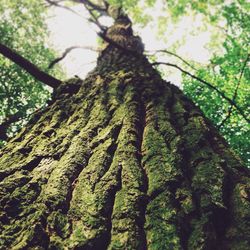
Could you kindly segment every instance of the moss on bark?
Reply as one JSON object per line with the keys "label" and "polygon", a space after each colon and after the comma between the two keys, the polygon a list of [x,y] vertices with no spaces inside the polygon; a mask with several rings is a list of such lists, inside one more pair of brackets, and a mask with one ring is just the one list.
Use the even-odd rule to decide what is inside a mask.
{"label": "moss on bark", "polygon": [[0,153],[0,212],[0,249],[192,249],[247,249],[249,245],[249,171],[241,166],[241,162],[230,150],[223,139],[205,118],[199,109],[174,86],[163,80],[142,55],[134,57],[110,44],[101,54],[96,69],[83,81],[76,78],[62,84],[55,92],[53,98],[45,110],[36,114],[30,122]]}

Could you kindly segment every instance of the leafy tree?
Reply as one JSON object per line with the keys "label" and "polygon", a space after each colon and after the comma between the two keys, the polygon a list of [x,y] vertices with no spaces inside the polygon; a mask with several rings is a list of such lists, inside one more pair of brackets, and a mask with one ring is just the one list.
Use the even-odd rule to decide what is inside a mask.
{"label": "leafy tree", "polygon": [[205,86],[201,86],[198,82],[189,78],[184,81],[184,90],[202,109],[206,116],[210,118],[230,144],[244,160],[247,166],[250,164],[249,137],[249,109],[250,105],[249,86],[248,82],[250,78],[249,61],[250,60],[249,49],[250,23],[250,18],[246,1],[237,1],[226,5],[218,6],[215,13],[212,15],[209,13],[205,12],[214,24],[224,21],[225,24],[223,28],[225,38],[222,45],[223,51],[222,55],[214,54],[210,61],[210,65],[205,69],[201,69],[196,72],[201,78],[206,79],[229,96],[233,101],[238,103],[244,111],[245,118],[231,105],[210,89]]}
{"label": "leafy tree", "polygon": [[[0,9],[0,16],[1,20],[0,27],[0,31],[1,43],[6,45],[14,49],[34,63],[40,68],[48,73],[48,64],[55,57],[55,53],[48,47],[46,40],[47,36],[45,22],[45,6],[38,2],[40,1],[30,0],[19,1],[11,0],[1,0]],[[0,125],[1,129],[0,140],[5,140],[23,126],[23,125],[34,111],[44,106],[50,94],[50,89],[44,86],[41,82],[37,81],[14,63],[3,57],[0,57],[0,65],[1,69],[0,74]],[[58,69],[51,73],[55,75],[62,75]]]}
{"label": "leafy tree", "polygon": [[[167,1],[166,12],[170,15],[160,16],[160,28],[161,36],[166,36],[166,27],[171,21],[178,22],[179,19],[187,14],[201,17],[203,21],[201,29],[206,30],[211,26],[213,28],[214,36],[209,46],[210,51],[213,51],[213,55],[210,60],[209,64],[205,66],[199,63],[185,60],[176,53],[182,44],[176,44],[167,50],[161,52],[176,57],[176,65],[166,65],[172,67],[177,65],[183,69],[183,88],[185,93],[200,107],[205,114],[217,127],[229,143],[232,148],[241,156],[247,166],[250,166],[249,137],[249,124],[250,120],[249,111],[249,48],[250,26],[249,3],[246,1],[235,1],[230,3],[223,1]],[[221,91],[240,108],[236,107],[222,96],[217,90]],[[184,72],[185,70],[198,77],[192,77]],[[164,74],[165,69],[161,69],[162,73],[167,77],[168,71]],[[209,85],[205,84],[200,79],[210,83]]]}
{"label": "leafy tree", "polygon": [[[233,153],[218,132],[204,116],[200,109],[175,86],[163,80],[155,67],[160,62],[150,63],[143,53],[144,47],[140,38],[133,33],[132,22],[120,6],[111,5],[105,1],[94,2],[85,0],[81,1],[89,11],[92,21],[100,27],[100,35],[106,44],[100,53],[96,67],[85,80],[77,78],[62,82],[44,72],[41,78],[41,71],[25,59],[6,46],[0,46],[0,52],[10,59],[18,63],[35,77],[53,87],[53,96],[47,107],[35,114],[26,127],[12,139],[0,153],[0,176],[1,180],[0,199],[1,248],[14,249],[185,249],[248,249],[250,241],[249,235],[249,171]],[[179,69],[187,75],[214,89],[219,95],[241,112],[238,106],[215,86],[173,64],[164,64]],[[114,24],[106,29],[99,21],[99,15],[110,15],[114,20]],[[133,1],[124,1],[124,3],[136,3]],[[55,1],[56,6],[62,2]]]}

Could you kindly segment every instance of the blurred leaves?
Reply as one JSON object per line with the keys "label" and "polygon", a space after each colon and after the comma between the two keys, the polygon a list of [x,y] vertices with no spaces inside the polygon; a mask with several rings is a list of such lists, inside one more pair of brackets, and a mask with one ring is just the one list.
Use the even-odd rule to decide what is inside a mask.
{"label": "blurred leaves", "polygon": [[[217,13],[212,20],[213,24],[219,24],[215,21],[220,21],[224,19],[225,26],[223,28],[226,34],[222,47],[223,53],[218,54],[214,54],[210,60],[208,67],[201,69],[196,72],[200,77],[212,83],[227,95],[233,99],[235,91],[238,81],[240,81],[234,101],[239,105],[250,118],[250,88],[249,81],[250,77],[249,60],[246,62],[249,53],[250,24],[249,5],[244,1],[235,1],[235,2],[222,6],[220,10],[214,12]],[[234,150],[241,156],[247,166],[250,166],[250,149],[249,145],[250,137],[250,126],[233,107],[230,113],[230,105],[221,98],[213,91],[204,86],[201,86],[200,83],[183,75],[183,84],[185,93],[195,101],[205,114],[219,128],[221,133],[226,139]],[[241,79],[239,79],[242,71],[243,70]],[[245,68],[244,63],[247,63]]]}
{"label": "blurred leaves", "polygon": [[[166,42],[167,50],[177,54],[181,57],[183,56],[178,53],[186,42],[188,36],[192,35],[194,39],[202,32],[208,31],[212,35],[206,47],[210,54],[210,58],[207,64],[201,63],[186,56],[183,59],[195,66],[196,70],[187,66],[183,61],[166,55],[154,58],[153,61],[162,60],[166,58],[168,62],[176,64],[202,79],[213,84],[219,90],[232,99],[244,112],[250,120],[250,88],[249,81],[250,77],[249,60],[244,69],[235,98],[234,95],[240,77],[241,71],[250,52],[249,48],[250,34],[250,5],[249,1],[243,0],[230,1],[216,0],[197,0],[193,1],[183,0],[173,1],[175,0],[163,1],[159,0],[154,2],[157,3],[162,13],[155,18],[157,25],[158,37]],[[241,156],[246,165],[250,167],[250,126],[236,110],[230,107],[230,104],[210,88],[182,73],[182,86],[186,94],[201,108],[204,113],[220,131],[234,150]],[[193,18],[193,25],[191,28],[191,33],[182,29],[183,34],[177,41],[172,39],[178,32],[178,26],[182,24],[186,17]],[[168,79],[169,75],[173,72],[171,68],[168,69],[164,68],[161,71],[163,77]]]}
{"label": "blurred leaves", "polygon": [[[48,35],[45,24],[46,12],[45,6],[40,1],[32,0],[24,0],[20,1],[10,0],[0,0],[0,16],[1,20],[0,27],[0,42],[15,50],[20,54],[29,60],[41,69],[48,72],[47,68],[50,61],[52,61],[55,57],[54,52],[50,49],[48,47],[46,39]],[[28,73],[24,72],[21,68],[2,56],[0,56],[0,124],[7,120],[11,116],[17,113],[21,118],[8,129],[8,135],[11,136],[25,123],[29,115],[39,108],[43,106],[50,95],[50,90],[41,83],[33,79]],[[62,74],[58,68],[49,72],[49,73],[55,76]]]}

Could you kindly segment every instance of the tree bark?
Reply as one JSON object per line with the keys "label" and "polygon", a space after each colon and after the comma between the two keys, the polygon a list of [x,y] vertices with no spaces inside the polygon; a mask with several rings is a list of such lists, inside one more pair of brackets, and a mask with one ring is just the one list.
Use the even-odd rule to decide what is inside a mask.
{"label": "tree bark", "polygon": [[0,193],[1,207],[0,221],[1,249],[180,249],[248,249],[250,237],[249,220],[250,216],[249,201],[249,171],[241,166],[241,162],[228,147],[223,139],[198,108],[175,86],[163,80],[142,54],[133,56],[111,44],[100,55],[96,68],[84,81],[73,79],[60,85],[55,91],[52,101],[46,109],[35,116],[23,130],[1,151],[0,168],[1,189]]}

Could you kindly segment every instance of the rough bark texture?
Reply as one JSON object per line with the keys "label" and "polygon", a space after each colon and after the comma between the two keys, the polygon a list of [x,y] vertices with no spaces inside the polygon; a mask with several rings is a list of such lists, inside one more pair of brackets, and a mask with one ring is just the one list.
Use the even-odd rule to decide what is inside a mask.
{"label": "rough bark texture", "polygon": [[0,167],[1,188],[0,195],[0,249],[149,249],[153,250],[174,249],[248,249],[250,233],[249,224],[250,213],[249,204],[249,171],[242,167],[239,159],[235,157],[219,134],[204,117],[200,110],[173,85],[162,80],[142,54],[134,56],[113,45],[109,45],[101,54],[96,68],[85,80],[73,79],[59,86],[46,110],[35,115],[33,119],[1,152]]}

